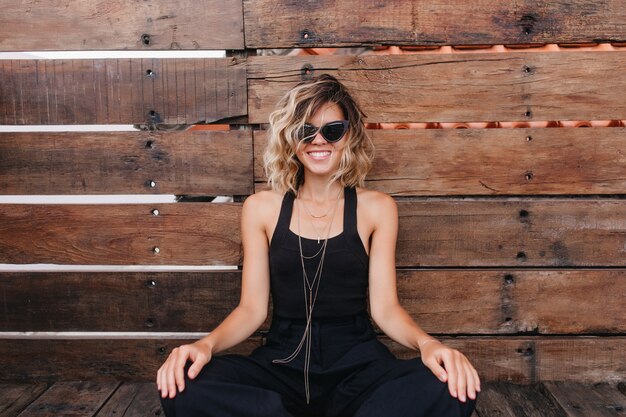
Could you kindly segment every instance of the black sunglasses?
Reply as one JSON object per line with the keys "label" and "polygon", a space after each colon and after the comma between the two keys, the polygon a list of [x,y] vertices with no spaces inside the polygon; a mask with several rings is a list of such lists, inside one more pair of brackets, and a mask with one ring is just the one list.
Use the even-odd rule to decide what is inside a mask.
{"label": "black sunglasses", "polygon": [[316,135],[319,131],[327,142],[332,143],[338,142],[344,136],[348,129],[349,124],[348,120],[332,121],[319,128],[306,122],[299,133],[299,140],[305,143],[309,143],[313,141]]}

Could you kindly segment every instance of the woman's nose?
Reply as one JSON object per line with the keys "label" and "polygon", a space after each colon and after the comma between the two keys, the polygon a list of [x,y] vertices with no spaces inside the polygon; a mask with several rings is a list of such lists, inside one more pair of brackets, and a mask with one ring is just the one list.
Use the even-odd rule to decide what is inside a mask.
{"label": "woman's nose", "polygon": [[326,143],[327,142],[323,136],[320,129],[317,133],[316,133],[312,142],[313,143],[322,145]]}

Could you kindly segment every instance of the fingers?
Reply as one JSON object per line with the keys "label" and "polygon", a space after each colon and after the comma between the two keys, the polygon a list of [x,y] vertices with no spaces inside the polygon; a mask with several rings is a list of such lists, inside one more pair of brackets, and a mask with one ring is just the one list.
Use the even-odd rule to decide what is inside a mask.
{"label": "fingers", "polygon": [[444,365],[449,374],[448,382],[448,386],[450,393],[453,397],[458,398],[461,402],[465,402],[468,397],[473,400],[476,399],[476,392],[480,390],[480,381],[477,372],[466,357],[461,353],[455,350],[444,353],[443,357]]}
{"label": "fingers", "polygon": [[162,398],[174,398],[177,392],[184,389],[184,367],[189,355],[188,347],[185,345],[173,349],[168,358],[159,369],[157,373],[157,386]]}

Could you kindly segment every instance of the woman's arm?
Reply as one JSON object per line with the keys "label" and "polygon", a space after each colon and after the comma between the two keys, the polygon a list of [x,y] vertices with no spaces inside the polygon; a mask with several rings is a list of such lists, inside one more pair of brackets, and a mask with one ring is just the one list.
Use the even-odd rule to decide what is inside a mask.
{"label": "woman's arm", "polygon": [[224,321],[209,334],[196,342],[188,345],[183,345],[174,349],[157,373],[157,385],[163,397],[173,398],[177,391],[184,391],[184,368],[188,360],[193,362],[188,371],[189,378],[194,379],[203,367],[211,360],[212,355],[236,345],[249,337],[266,320],[269,300],[269,248],[264,219],[271,215],[271,206],[268,193],[259,193],[251,196],[244,202],[241,217],[241,232],[244,256],[243,261],[241,294],[238,306],[228,315]]}
{"label": "woman's arm", "polygon": [[474,400],[476,391],[480,391],[480,381],[474,368],[463,354],[442,344],[422,330],[400,304],[397,295],[395,265],[395,256],[398,228],[398,217],[397,206],[393,198],[383,193],[370,191],[366,212],[366,220],[372,224],[369,264],[369,278],[370,312],[375,322],[390,338],[407,347],[421,351],[422,362],[442,381],[447,381],[451,395],[465,402],[466,394]]}

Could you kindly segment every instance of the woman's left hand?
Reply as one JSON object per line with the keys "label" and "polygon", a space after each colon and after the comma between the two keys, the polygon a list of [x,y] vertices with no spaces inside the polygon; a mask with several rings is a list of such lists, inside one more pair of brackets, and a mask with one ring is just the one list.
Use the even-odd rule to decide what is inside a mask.
{"label": "woman's left hand", "polygon": [[422,343],[420,350],[423,363],[443,382],[447,381],[449,390],[451,395],[464,403],[466,400],[466,395],[471,399],[476,399],[476,392],[480,392],[480,380],[476,371],[465,355],[457,350],[450,348],[435,340]]}

